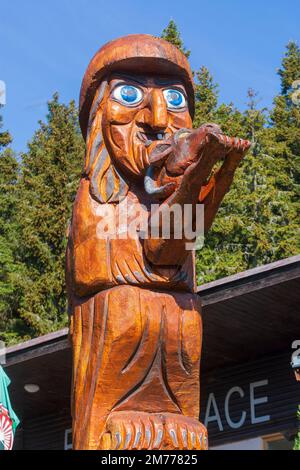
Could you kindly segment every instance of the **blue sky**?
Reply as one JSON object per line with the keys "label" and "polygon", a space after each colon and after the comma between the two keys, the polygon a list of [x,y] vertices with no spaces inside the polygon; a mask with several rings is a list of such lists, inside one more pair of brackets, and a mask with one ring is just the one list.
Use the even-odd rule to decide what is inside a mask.
{"label": "blue sky", "polygon": [[180,29],[186,47],[192,51],[190,59],[192,67],[196,69],[203,65],[207,66],[220,86],[220,99],[225,102],[233,101],[238,107],[245,107],[247,89],[251,87],[260,92],[261,105],[270,105],[273,97],[279,90],[279,82],[276,72],[288,40],[295,40],[300,44],[300,0],[250,0],[215,0],[210,2],[202,0],[153,0],[149,1],[127,0],[0,0],[0,79],[7,83],[7,103],[3,111],[5,126],[13,134],[15,150],[21,151],[26,149],[26,144],[37,127],[39,119],[43,119],[46,113],[46,103],[55,91],[59,91],[62,101],[77,100],[82,77],[88,63],[96,50],[104,43],[118,36],[134,33],[145,33],[159,35],[170,19],[174,19]]}

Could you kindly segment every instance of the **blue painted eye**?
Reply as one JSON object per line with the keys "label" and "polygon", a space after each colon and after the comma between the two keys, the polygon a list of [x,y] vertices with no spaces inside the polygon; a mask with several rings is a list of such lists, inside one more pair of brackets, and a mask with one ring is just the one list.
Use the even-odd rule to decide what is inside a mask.
{"label": "blue painted eye", "polygon": [[138,88],[131,85],[122,85],[118,86],[113,90],[112,97],[119,101],[119,102],[128,106],[132,106],[137,104],[142,100],[143,96],[142,91]]}
{"label": "blue painted eye", "polygon": [[173,89],[168,89],[163,91],[164,95],[167,105],[169,109],[180,109],[185,107],[186,105],[186,100],[184,94],[177,90]]}

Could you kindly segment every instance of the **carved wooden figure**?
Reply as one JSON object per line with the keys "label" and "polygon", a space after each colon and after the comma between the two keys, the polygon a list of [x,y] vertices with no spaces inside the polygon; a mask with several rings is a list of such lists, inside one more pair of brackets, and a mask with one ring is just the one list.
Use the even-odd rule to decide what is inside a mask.
{"label": "carved wooden figure", "polygon": [[[73,353],[73,390],[72,394],[73,444],[75,449],[206,449],[208,445],[206,428],[199,422],[200,366],[202,332],[200,300],[196,294],[194,253],[187,248],[183,223],[181,237],[174,237],[177,221],[170,217],[170,236],[164,236],[161,224],[165,213],[175,207],[184,208],[187,203],[194,210],[199,203],[204,204],[205,231],[209,229],[220,204],[232,181],[234,172],[249,146],[249,142],[224,136],[218,126],[209,123],[192,131],[194,104],[193,76],[185,56],[175,47],[163,40],[146,35],[131,35],[108,43],[97,52],[88,67],[83,80],[80,99],[80,124],[86,143],[85,167],[74,205],[67,251],[67,280]],[[141,236],[141,226],[133,224],[138,211],[143,215],[149,225],[156,224],[159,236]],[[122,222],[121,213],[125,206],[128,216],[126,223]],[[191,212],[193,225],[196,212]]]}

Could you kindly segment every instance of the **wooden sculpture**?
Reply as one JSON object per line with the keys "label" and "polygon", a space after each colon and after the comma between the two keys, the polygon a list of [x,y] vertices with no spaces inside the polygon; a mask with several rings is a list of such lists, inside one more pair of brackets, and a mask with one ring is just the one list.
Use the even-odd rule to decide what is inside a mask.
{"label": "wooden sculpture", "polygon": [[[166,211],[178,206],[204,204],[205,231],[209,229],[220,204],[232,181],[235,169],[249,146],[249,142],[224,136],[218,125],[206,124],[192,131],[194,104],[193,76],[185,56],[175,47],[164,40],[145,35],[131,35],[108,43],[98,51],[90,63],[84,77],[80,97],[80,124],[86,143],[85,166],[74,205],[67,251],[67,280],[73,353],[73,381],[72,404],[74,449],[206,449],[208,445],[206,428],[199,422],[200,366],[202,333],[200,300],[196,294],[194,253],[186,248],[185,235],[174,237],[176,219],[170,219],[170,237],[163,236],[160,224]],[[129,224],[136,217],[137,209],[142,212],[150,227],[155,217],[159,236],[141,237],[139,225],[129,236]],[[129,216],[128,224],[119,224],[121,208],[126,204]],[[150,211],[154,203],[157,210]]]}

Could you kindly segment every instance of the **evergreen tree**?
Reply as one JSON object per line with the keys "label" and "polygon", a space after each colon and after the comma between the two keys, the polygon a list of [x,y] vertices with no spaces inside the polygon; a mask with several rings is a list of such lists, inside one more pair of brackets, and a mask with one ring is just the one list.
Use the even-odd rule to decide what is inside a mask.
{"label": "evergreen tree", "polygon": [[166,28],[163,31],[161,37],[177,47],[188,59],[190,55],[190,51],[185,48],[179,31],[175,22],[171,19],[168,24]]}
{"label": "evergreen tree", "polygon": [[281,94],[276,97],[274,101],[274,107],[271,113],[271,127],[269,133],[270,144],[273,143],[273,151],[278,163],[277,168],[279,168],[277,182],[279,190],[285,192],[287,196],[290,195],[290,199],[296,208],[297,214],[299,217],[300,173],[300,105],[299,100],[295,100],[295,84],[300,78],[300,49],[295,42],[290,42],[287,46],[286,52],[282,61],[282,65],[278,72],[281,79]]}
{"label": "evergreen tree", "polygon": [[195,74],[196,81],[195,86],[195,114],[193,124],[195,128],[199,127],[206,122],[214,122],[216,113],[218,101],[218,85],[214,83],[213,78],[208,69],[203,65]]}
{"label": "evergreen tree", "polygon": [[[197,271],[199,284],[242,271],[250,267],[255,263],[252,258],[256,255],[260,234],[253,232],[263,215],[258,213],[259,201],[262,196],[260,189],[260,174],[262,170],[261,160],[254,156],[256,150],[254,145],[236,172],[234,181],[230,191],[225,197],[219,210],[214,223],[205,240],[205,245],[197,254]],[[222,104],[214,111],[214,122],[218,123],[225,133],[246,138],[251,138],[252,142],[258,139],[257,133],[263,129],[264,123],[263,111],[255,110],[255,125],[254,121],[254,103],[253,102],[245,114],[241,113],[231,105]]]}
{"label": "evergreen tree", "polygon": [[274,173],[276,176],[276,187],[285,203],[286,221],[286,226],[281,230],[288,232],[289,236],[284,237],[282,243],[284,243],[286,252],[293,254],[299,252],[300,245],[299,228],[299,212],[300,208],[299,204],[300,188],[300,103],[293,99],[295,91],[294,86],[295,82],[300,79],[300,48],[296,43],[290,42],[287,46],[285,55],[278,73],[281,79],[281,93],[274,99],[274,106],[271,111],[270,118],[271,126],[266,131],[268,146],[275,160],[274,169]]}
{"label": "evergreen tree", "polygon": [[[12,138],[9,132],[7,131],[4,131],[0,132],[0,150],[1,150],[5,147],[6,147],[12,142]],[[0,116],[0,129],[2,129],[3,125],[3,118],[1,114]],[[0,111],[2,107],[2,105],[1,104],[0,107]]]}
{"label": "evergreen tree", "polygon": [[197,253],[197,264],[198,282],[202,283],[239,272],[253,267],[287,257],[297,253],[295,234],[297,228],[296,217],[296,210],[292,203],[291,181],[287,183],[288,188],[287,192],[280,191],[278,187],[278,164],[280,169],[280,179],[284,174],[284,169],[278,160],[283,156],[278,156],[274,151],[274,142],[270,141],[270,130],[266,125],[267,118],[265,109],[257,109],[256,93],[250,89],[248,93],[248,108],[243,114],[229,106],[223,104],[218,107],[214,114],[214,119],[222,128],[224,132],[251,140],[252,147],[237,171],[230,191],[225,197],[211,230],[206,238],[204,248]]}
{"label": "evergreen tree", "polygon": [[[299,201],[300,109],[293,101],[295,81],[300,79],[300,58],[299,47],[294,43],[289,43],[278,73],[281,79],[281,93],[274,101],[274,107],[270,114],[270,123],[268,119],[267,110],[258,108],[257,94],[253,89],[248,89],[248,105],[245,112],[241,112],[232,104],[218,103],[218,87],[208,69],[203,65],[195,74],[195,108],[194,127],[198,127],[206,122],[214,122],[220,125],[224,133],[249,139],[252,143],[252,147],[238,169],[230,191],[225,197],[212,227],[205,240],[205,245],[197,254],[197,264],[198,282],[206,282],[296,254],[299,250]],[[183,43],[176,25],[172,24],[168,36],[174,44],[182,49]]]}
{"label": "evergreen tree", "polygon": [[[287,97],[285,98],[290,98],[291,89],[293,88],[292,86],[295,81],[300,79],[300,48],[295,41],[290,41],[287,45],[285,55],[283,59],[281,68],[279,68],[278,73],[281,79],[281,95]],[[287,101],[291,104],[289,100]]]}
{"label": "evergreen tree", "polygon": [[28,152],[22,155],[22,171],[20,185],[21,196],[19,210],[22,215],[20,222],[20,229],[21,237],[19,255],[25,267],[25,272],[21,288],[22,292],[20,301],[19,314],[27,326],[33,330],[35,335],[43,334],[61,327],[67,325],[65,285],[64,273],[66,238],[66,232],[73,202],[77,188],[83,159],[83,141],[79,132],[77,110],[73,101],[68,105],[60,104],[57,93],[48,104],[48,113],[46,122],[39,122],[40,127],[35,133],[29,145]]}
{"label": "evergreen tree", "polygon": [[[16,253],[18,245],[18,225],[17,202],[18,163],[15,156],[12,151],[8,146],[13,141],[8,131],[0,133],[0,339],[6,342],[10,342],[15,336],[14,329],[20,327],[16,318],[16,313],[18,305],[18,296],[17,281],[21,271],[21,267],[16,258]],[[2,118],[0,115],[0,127],[2,127]]]}

